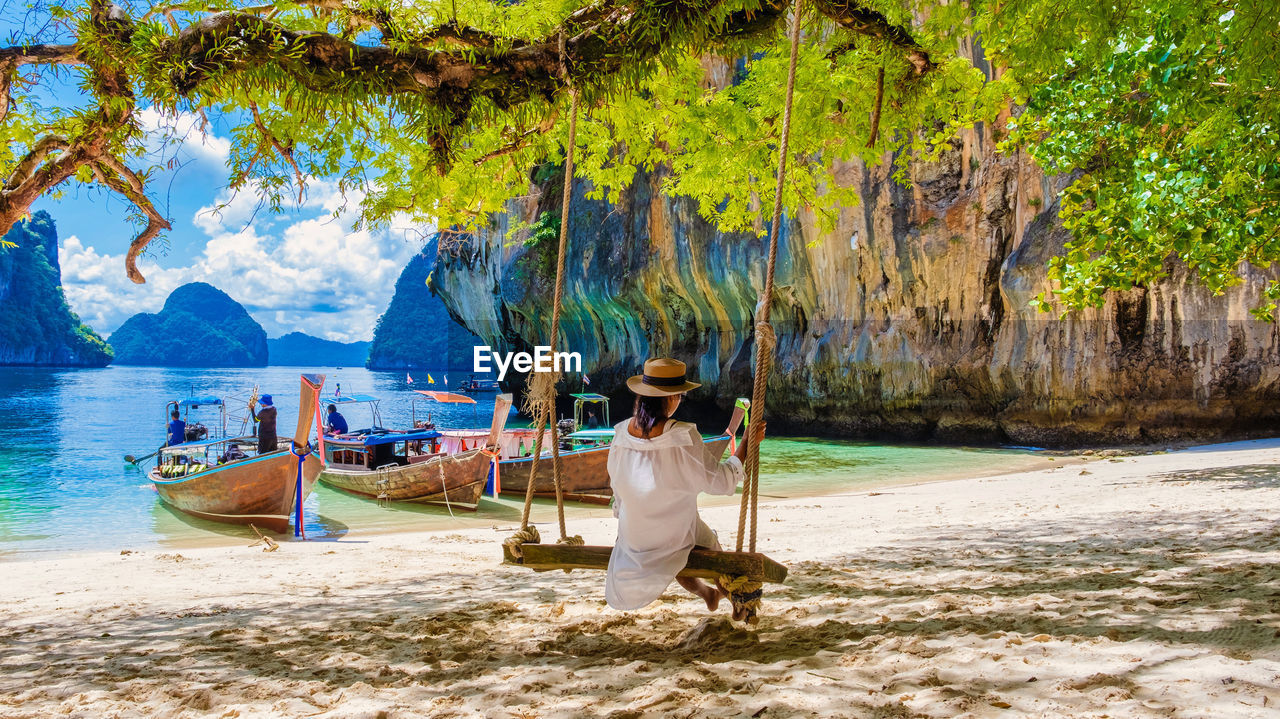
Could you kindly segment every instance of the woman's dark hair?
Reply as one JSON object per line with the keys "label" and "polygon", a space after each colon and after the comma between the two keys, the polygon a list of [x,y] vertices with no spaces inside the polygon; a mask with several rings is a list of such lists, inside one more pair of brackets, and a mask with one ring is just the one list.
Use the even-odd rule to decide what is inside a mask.
{"label": "woman's dark hair", "polygon": [[637,395],[633,411],[633,418],[645,438],[647,438],[652,430],[658,423],[670,419],[666,414],[667,397],[656,397]]}

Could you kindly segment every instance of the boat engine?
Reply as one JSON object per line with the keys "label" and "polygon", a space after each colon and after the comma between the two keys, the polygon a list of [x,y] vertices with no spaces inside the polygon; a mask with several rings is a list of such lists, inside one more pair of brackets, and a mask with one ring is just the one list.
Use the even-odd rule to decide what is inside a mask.
{"label": "boat engine", "polygon": [[560,451],[572,451],[572,441],[565,438],[567,435],[576,431],[574,419],[565,418],[557,421],[557,432],[560,442]]}
{"label": "boat engine", "polygon": [[205,425],[198,423],[191,423],[186,426],[185,433],[185,442],[199,441],[205,439],[208,435],[208,430]]}

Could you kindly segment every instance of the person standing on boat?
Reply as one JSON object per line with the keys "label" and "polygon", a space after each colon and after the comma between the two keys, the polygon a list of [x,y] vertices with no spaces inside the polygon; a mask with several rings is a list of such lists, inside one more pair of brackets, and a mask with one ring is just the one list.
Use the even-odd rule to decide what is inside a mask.
{"label": "person standing on boat", "polygon": [[264,394],[259,398],[260,409],[255,409],[251,403],[250,410],[256,422],[258,443],[258,455],[276,451],[277,447],[277,411],[273,404],[272,395]]}
{"label": "person standing on boat", "polygon": [[328,404],[327,411],[326,425],[328,426],[328,433],[336,435],[341,434],[346,434],[349,430],[348,425],[344,417],[337,410],[335,404]]}
{"label": "person standing on boat", "polygon": [[[684,362],[664,358],[647,360],[643,374],[631,377],[626,384],[636,396],[633,417],[616,425],[608,457],[608,470],[614,498],[613,509],[618,521],[618,536],[609,560],[605,595],[609,606],[621,610],[636,610],[659,598],[673,579],[703,600],[713,612],[727,593],[698,579],[677,577],[693,548],[721,549],[716,535],[698,516],[697,498],[700,493],[732,495],[744,477],[745,439],[725,462],[710,452],[695,424],[670,420],[685,393],[701,385],[687,380]],[[758,420],[750,429],[763,437],[764,423]]]}
{"label": "person standing on boat", "polygon": [[180,414],[179,410],[175,409],[171,411],[171,420],[168,424],[167,439],[167,446],[173,446],[185,442],[186,428],[186,423],[180,419]]}

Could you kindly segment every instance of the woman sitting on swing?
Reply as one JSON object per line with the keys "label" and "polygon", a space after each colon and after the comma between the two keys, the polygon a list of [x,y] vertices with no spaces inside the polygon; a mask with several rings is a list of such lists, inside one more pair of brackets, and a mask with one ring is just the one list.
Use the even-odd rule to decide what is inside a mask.
{"label": "woman sitting on swing", "polygon": [[[745,439],[725,462],[711,453],[694,424],[670,420],[685,393],[701,385],[687,381],[685,364],[675,359],[648,359],[643,374],[629,378],[627,385],[636,396],[634,417],[615,426],[615,436],[608,454],[608,470],[614,498],[613,507],[618,522],[618,536],[609,561],[605,595],[609,606],[621,610],[636,610],[659,598],[673,578],[687,590],[702,598],[712,612],[727,593],[696,578],[680,578],[675,575],[685,567],[691,548],[721,549],[715,533],[698,517],[697,498],[700,493],[732,495],[744,477]],[[764,422],[758,421],[748,429],[763,438]]]}

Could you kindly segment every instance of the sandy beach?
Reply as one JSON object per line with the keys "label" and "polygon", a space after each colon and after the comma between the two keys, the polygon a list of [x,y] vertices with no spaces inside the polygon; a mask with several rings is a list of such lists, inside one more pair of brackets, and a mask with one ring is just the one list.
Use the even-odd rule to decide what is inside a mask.
{"label": "sandy beach", "polygon": [[[53,559],[5,561],[0,586],[0,716],[437,717],[699,716],[946,717],[956,716],[1191,717],[1280,717],[1280,441],[1237,443],[1135,457],[1086,457],[1072,464],[1046,459],[1044,470],[761,504],[762,550],[791,567],[787,585],[768,587],[759,627],[737,630],[675,587],[645,610],[621,614],[604,606],[602,573],[534,573],[498,565],[503,527],[282,543],[278,551],[264,552],[261,545],[72,555]],[[612,541],[612,519],[584,517],[570,524],[592,544]],[[704,509],[706,520],[732,543],[735,507]]]}

